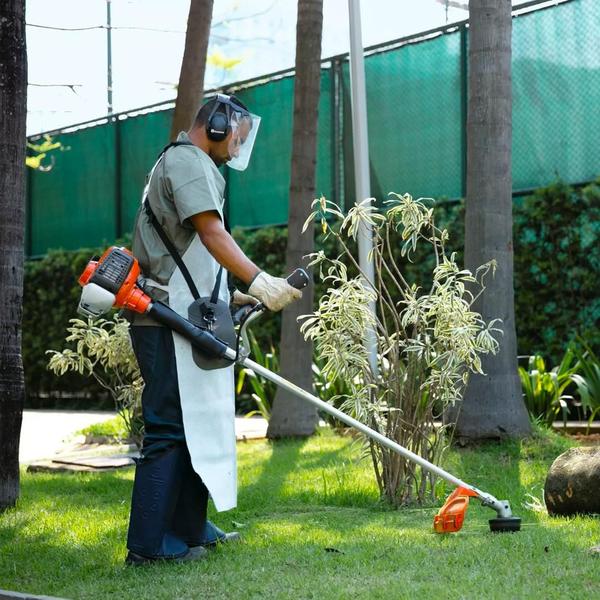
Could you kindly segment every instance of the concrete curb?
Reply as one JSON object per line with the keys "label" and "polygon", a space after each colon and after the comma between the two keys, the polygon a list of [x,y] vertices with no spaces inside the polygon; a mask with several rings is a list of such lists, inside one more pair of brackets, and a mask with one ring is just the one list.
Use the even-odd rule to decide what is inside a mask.
{"label": "concrete curb", "polygon": [[66,600],[66,599],[55,597],[34,595],[25,593],[14,592],[6,590],[0,590],[0,600]]}

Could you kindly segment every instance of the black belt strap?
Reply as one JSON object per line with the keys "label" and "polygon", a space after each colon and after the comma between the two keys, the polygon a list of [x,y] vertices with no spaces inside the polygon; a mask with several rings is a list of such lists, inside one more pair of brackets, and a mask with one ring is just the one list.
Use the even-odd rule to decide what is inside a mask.
{"label": "black belt strap", "polygon": [[[189,271],[177,249],[162,226],[151,208],[147,193],[143,201],[143,207],[148,217],[150,222],[180,270],[187,284],[194,299],[198,300],[200,295]],[[223,266],[220,266],[210,300],[210,304],[217,304],[223,270]],[[188,145],[195,145],[190,142],[172,142],[161,151],[157,160],[158,161],[168,149],[175,146]],[[225,228],[229,232],[228,224],[225,221]]]}

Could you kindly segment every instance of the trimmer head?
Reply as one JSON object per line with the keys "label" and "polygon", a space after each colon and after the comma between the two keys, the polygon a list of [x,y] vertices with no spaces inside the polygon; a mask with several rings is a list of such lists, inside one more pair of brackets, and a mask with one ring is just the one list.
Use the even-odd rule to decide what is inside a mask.
{"label": "trimmer head", "polygon": [[499,517],[489,520],[490,532],[515,532],[520,531],[521,527],[521,518],[513,516],[509,517]]}
{"label": "trimmer head", "polygon": [[468,506],[470,498],[478,498],[482,500],[483,506],[488,506],[496,511],[497,517],[489,520],[490,530],[494,532],[513,532],[520,531],[521,525],[521,519],[512,515],[509,503],[505,500],[499,501],[484,492],[459,485],[450,495],[434,519],[434,532],[439,533],[451,533],[459,531],[462,527]]}

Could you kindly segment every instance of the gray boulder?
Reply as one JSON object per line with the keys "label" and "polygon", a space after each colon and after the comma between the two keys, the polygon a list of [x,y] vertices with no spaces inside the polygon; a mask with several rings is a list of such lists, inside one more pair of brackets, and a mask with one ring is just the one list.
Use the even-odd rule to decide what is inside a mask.
{"label": "gray boulder", "polygon": [[600,447],[583,447],[581,448],[573,448],[560,455],[553,463],[550,468],[546,479],[544,493],[546,505],[549,515],[566,516],[578,514],[600,514]]}

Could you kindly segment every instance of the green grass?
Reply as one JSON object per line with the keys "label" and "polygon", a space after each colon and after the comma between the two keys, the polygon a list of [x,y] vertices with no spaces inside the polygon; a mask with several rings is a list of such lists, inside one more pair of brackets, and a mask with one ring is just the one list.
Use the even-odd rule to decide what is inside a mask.
{"label": "green grass", "polygon": [[116,415],[115,417],[99,423],[92,424],[76,433],[86,436],[90,436],[112,438],[116,440],[122,440],[127,438],[128,436],[127,428],[123,419],[120,415]]}
{"label": "green grass", "polygon": [[435,507],[394,511],[381,507],[369,462],[357,460],[361,450],[347,438],[324,431],[309,440],[278,443],[256,441],[239,444],[239,509],[212,515],[216,523],[226,529],[238,528],[245,538],[242,544],[219,548],[201,563],[155,565],[136,569],[123,566],[133,469],[100,474],[52,475],[47,474],[23,475],[21,499],[17,508],[0,515],[0,588],[81,599],[269,598],[330,599],[362,598],[597,598],[600,590],[600,561],[587,552],[590,547],[600,543],[600,525],[594,518],[554,519],[523,506],[533,497],[540,498],[545,475],[550,462],[571,443],[550,433],[524,443],[515,442],[453,451],[446,462],[457,475],[500,498],[508,498],[524,524],[518,534],[490,534],[486,520],[495,514],[472,501],[462,532],[444,537],[431,532]]}

